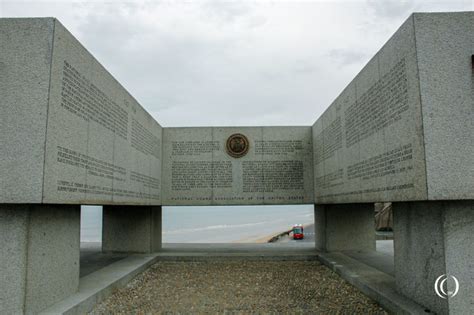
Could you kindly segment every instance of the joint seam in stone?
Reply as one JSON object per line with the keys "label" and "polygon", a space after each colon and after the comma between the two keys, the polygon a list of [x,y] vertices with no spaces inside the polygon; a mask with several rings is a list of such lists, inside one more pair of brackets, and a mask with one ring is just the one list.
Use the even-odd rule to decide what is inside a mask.
{"label": "joint seam in stone", "polygon": [[426,197],[428,200],[430,196],[429,192],[428,179],[428,175],[426,155],[426,146],[424,125],[423,110],[423,103],[421,89],[421,81],[419,64],[418,53],[417,40],[416,23],[415,14],[412,14],[413,33],[414,39],[415,56],[416,64],[417,79],[418,87],[419,101],[420,117],[422,137],[423,145],[422,143],[423,149],[423,155],[425,174]]}
{"label": "joint seam in stone", "polygon": [[55,36],[55,31],[57,20],[53,17],[53,27],[51,41],[50,66],[49,64],[49,75],[48,90],[47,97],[46,116],[45,133],[44,144],[43,149],[44,147],[43,158],[43,170],[41,188],[41,203],[45,202],[44,201],[44,194],[46,161],[46,154],[47,136],[48,132],[49,114],[51,88],[52,74],[52,68],[54,52]]}

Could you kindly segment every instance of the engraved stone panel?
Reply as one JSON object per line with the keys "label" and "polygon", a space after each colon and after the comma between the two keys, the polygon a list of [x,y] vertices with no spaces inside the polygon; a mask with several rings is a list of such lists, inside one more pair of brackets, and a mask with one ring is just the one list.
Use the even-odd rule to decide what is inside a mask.
{"label": "engraved stone panel", "polygon": [[118,204],[128,204],[159,205],[161,201],[161,127],[59,22],[55,21],[48,118],[46,137],[46,150],[44,175],[43,203]]}
{"label": "engraved stone panel", "polygon": [[427,198],[423,140],[422,134],[421,109],[417,70],[416,49],[413,30],[413,22],[410,18],[385,45],[382,49],[363,69],[313,126],[314,143],[313,147],[315,164],[314,169],[316,203],[372,202],[379,201],[418,200]]}
{"label": "engraved stone panel", "polygon": [[[163,186],[163,205],[174,204],[183,204],[204,205],[212,203],[213,165],[213,152],[221,149],[219,143],[213,141],[212,136],[212,128],[163,128],[163,135],[163,176],[162,180]],[[223,183],[229,180],[229,175],[227,170],[225,174],[219,174],[219,182]],[[220,165],[219,168],[224,168],[224,165]]]}
{"label": "engraved stone panel", "polygon": [[[280,204],[313,203],[312,151],[311,127],[206,127],[202,128],[163,128],[163,161],[168,167],[163,168],[163,205],[209,205]],[[236,137],[238,141],[231,150],[246,153],[235,155],[233,151],[229,153],[228,142]]]}
{"label": "engraved stone panel", "polygon": [[312,127],[259,127],[169,128],[165,131],[87,51],[56,19],[1,19],[0,24],[2,45],[0,49],[0,85],[2,93],[1,126],[2,137],[0,203],[134,204],[160,205],[163,193],[166,204],[174,205],[312,203],[331,203],[461,199],[474,199],[474,109],[473,61],[474,49],[474,12],[438,14],[415,14],[410,17],[347,87]]}

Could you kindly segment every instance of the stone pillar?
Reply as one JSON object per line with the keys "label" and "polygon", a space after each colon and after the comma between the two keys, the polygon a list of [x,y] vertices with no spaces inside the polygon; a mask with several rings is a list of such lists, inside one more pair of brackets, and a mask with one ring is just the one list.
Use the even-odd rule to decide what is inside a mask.
{"label": "stone pillar", "polygon": [[36,313],[72,294],[77,292],[79,283],[80,247],[80,205],[40,205],[0,204],[0,307],[1,313],[9,314]]}
{"label": "stone pillar", "polygon": [[162,210],[161,206],[108,206],[103,206],[103,221],[102,250],[105,252],[122,252],[151,253],[161,250],[162,216]]}
{"label": "stone pillar", "polygon": [[[395,274],[397,290],[430,310],[439,314],[468,314],[474,310],[474,201],[430,201],[428,202],[413,202],[393,203],[394,225]],[[455,282],[451,276],[455,276],[459,283],[459,290],[456,296],[447,296],[439,297],[436,293],[435,288],[436,278],[447,275],[445,291],[450,295],[449,291],[455,291]]]}
{"label": "stone pillar", "polygon": [[315,230],[316,248],[323,251],[360,250],[375,250],[375,232],[374,203],[368,204],[339,204],[315,205]]}

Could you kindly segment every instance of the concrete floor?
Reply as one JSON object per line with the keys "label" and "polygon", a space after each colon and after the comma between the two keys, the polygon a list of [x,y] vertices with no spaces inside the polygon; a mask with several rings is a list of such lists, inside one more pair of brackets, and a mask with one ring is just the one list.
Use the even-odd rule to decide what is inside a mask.
{"label": "concrete floor", "polygon": [[394,257],[393,240],[377,240],[376,243],[376,251],[343,251],[344,254],[368,265],[376,269],[392,276],[394,276]]}
{"label": "concrete floor", "polygon": [[[162,253],[164,257],[178,256],[182,257],[187,255],[196,256],[222,255],[237,256],[254,255],[269,256],[273,255],[282,256],[306,256],[317,253],[314,250],[314,246],[311,242],[293,241],[286,242],[268,243],[258,244],[244,243],[186,244],[164,243]],[[102,268],[129,256],[128,254],[112,253],[101,253],[101,242],[90,242],[86,243],[81,243],[80,277],[83,277]],[[390,275],[393,275],[393,240],[379,240],[377,243],[377,252],[347,251],[343,253],[366,264]]]}
{"label": "concrete floor", "polygon": [[[378,270],[393,276],[394,274],[394,257],[393,240],[376,240],[376,251],[344,251],[343,253]],[[314,224],[306,225],[304,231],[305,238],[302,240],[295,240],[291,237],[287,235],[282,236],[275,244],[284,244],[290,246],[298,246],[302,247],[310,245],[312,247],[315,241]],[[377,232],[377,237],[393,237],[393,232]]]}
{"label": "concrete floor", "polygon": [[101,242],[82,242],[80,250],[80,278],[88,275],[113,263],[129,256],[128,254],[102,253],[101,248]]}

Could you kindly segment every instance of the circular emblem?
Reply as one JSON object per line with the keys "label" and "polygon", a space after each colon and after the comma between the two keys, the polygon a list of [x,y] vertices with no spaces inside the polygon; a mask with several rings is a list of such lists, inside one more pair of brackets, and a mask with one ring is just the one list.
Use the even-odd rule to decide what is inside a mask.
{"label": "circular emblem", "polygon": [[246,136],[242,134],[237,133],[232,135],[227,139],[226,146],[227,153],[231,156],[235,158],[239,158],[245,156],[247,153],[249,149],[249,142]]}

